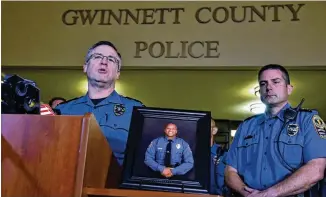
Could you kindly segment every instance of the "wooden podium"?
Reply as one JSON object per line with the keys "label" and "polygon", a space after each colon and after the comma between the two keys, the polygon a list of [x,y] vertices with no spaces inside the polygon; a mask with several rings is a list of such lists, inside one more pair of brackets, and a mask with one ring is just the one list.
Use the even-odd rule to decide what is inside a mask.
{"label": "wooden podium", "polygon": [[155,192],[151,191],[118,189],[118,185],[120,181],[121,170],[113,156],[108,143],[101,131],[97,122],[92,114],[87,114],[84,116],[51,116],[29,115],[12,115],[6,114],[2,116],[1,133],[1,139],[2,189],[1,194],[5,197],[19,197],[23,196],[34,197],[84,197],[89,196],[144,197],[181,197],[212,196],[210,195],[188,194],[164,192]]}

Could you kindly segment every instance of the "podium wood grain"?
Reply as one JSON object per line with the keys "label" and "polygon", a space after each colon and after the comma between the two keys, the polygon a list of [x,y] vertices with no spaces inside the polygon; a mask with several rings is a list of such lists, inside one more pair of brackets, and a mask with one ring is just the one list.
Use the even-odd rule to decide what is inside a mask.
{"label": "podium wood grain", "polygon": [[2,115],[1,134],[2,150],[1,161],[2,195],[8,197],[17,197],[21,196],[38,197],[64,197],[81,196],[83,187],[87,186],[89,187],[104,188],[109,165],[112,154],[107,142],[103,136],[95,119],[90,113],[84,116],[50,116],[28,115]]}

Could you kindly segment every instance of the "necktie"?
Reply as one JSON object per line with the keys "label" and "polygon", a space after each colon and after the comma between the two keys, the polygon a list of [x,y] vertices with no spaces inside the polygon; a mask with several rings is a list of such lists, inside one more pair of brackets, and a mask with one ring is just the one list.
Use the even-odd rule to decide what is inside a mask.
{"label": "necktie", "polygon": [[172,140],[167,140],[169,141],[166,147],[166,151],[164,160],[165,166],[166,167],[171,167],[171,144]]}

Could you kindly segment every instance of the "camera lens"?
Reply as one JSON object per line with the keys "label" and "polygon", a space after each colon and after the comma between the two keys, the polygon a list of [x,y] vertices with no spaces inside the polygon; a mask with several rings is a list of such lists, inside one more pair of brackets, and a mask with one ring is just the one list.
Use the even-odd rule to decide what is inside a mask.
{"label": "camera lens", "polygon": [[21,97],[26,95],[27,91],[27,85],[23,82],[18,82],[16,86],[16,92],[18,96],[22,96]]}

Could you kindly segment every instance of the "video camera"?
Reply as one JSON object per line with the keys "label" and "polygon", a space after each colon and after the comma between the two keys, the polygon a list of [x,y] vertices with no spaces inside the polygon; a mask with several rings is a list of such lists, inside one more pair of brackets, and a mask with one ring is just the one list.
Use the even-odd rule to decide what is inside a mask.
{"label": "video camera", "polygon": [[6,76],[4,80],[1,84],[1,108],[2,106],[1,113],[4,114],[40,114],[40,90],[36,87],[36,83],[30,80],[22,78],[17,75],[13,75],[11,76]]}

